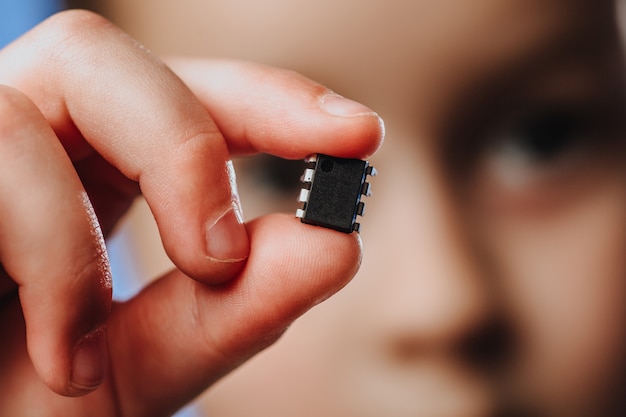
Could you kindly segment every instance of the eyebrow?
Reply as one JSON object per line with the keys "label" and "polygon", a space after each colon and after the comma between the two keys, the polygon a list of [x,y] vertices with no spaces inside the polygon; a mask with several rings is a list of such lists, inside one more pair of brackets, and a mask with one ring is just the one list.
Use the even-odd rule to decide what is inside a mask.
{"label": "eyebrow", "polygon": [[580,81],[579,88],[564,92],[579,98],[590,98],[600,96],[607,97],[613,95],[615,99],[624,96],[624,76],[625,72],[622,49],[616,26],[607,25],[594,32],[591,27],[586,30],[575,30],[570,28],[557,32],[540,43],[535,42],[520,53],[495,63],[484,71],[476,78],[467,83],[469,87],[461,101],[462,108],[474,104],[482,104],[488,106],[490,102],[501,104],[513,98],[538,96],[540,97],[559,96],[553,91],[546,90],[545,86],[554,84],[554,80],[563,80],[565,76]]}

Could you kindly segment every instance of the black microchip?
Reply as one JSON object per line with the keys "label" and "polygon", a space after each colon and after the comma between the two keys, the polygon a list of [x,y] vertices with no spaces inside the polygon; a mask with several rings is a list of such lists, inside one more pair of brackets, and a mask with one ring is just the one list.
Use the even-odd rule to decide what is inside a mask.
{"label": "black microchip", "polygon": [[368,175],[376,175],[376,170],[366,161],[355,159],[340,158],[319,154],[307,159],[307,166],[302,177],[303,187],[301,191],[299,200],[304,206],[296,211],[296,215],[304,223],[325,227],[347,233],[360,230],[360,225],[356,220],[358,215],[363,215],[365,203],[360,200],[362,195],[370,196],[370,185],[366,180]]}

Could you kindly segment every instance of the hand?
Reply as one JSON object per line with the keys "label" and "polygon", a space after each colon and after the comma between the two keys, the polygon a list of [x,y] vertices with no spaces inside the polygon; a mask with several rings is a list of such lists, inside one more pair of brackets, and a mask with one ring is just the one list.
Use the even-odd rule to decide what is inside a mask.
{"label": "hand", "polygon": [[[202,60],[172,60],[170,64],[186,82],[105,19],[87,12],[71,11],[54,16],[0,52],[0,213],[0,259],[6,272],[0,279],[0,415],[36,415],[145,416],[168,415],[239,364],[277,339],[295,318],[345,285],[359,268],[360,244],[358,237],[300,224],[293,216],[269,215],[244,225],[239,222],[237,199],[230,185],[230,155],[264,152],[288,158],[300,158],[318,152],[348,157],[365,157],[376,150],[384,136],[380,119],[366,108],[330,93],[327,89],[294,73],[251,64]],[[141,191],[155,216],[166,251],[177,267],[127,303],[112,304],[110,275],[103,240]]]}

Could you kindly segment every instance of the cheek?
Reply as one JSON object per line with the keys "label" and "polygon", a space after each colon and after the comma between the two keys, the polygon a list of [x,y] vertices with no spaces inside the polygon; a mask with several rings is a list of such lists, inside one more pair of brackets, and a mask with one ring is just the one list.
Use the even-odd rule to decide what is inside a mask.
{"label": "cheek", "polygon": [[613,184],[606,182],[577,201],[545,218],[525,218],[521,216],[492,216],[488,225],[483,222],[487,244],[496,265],[497,277],[506,305],[519,329],[520,345],[520,361],[516,364],[524,391],[551,407],[558,409],[588,407],[601,397],[625,351],[626,330],[626,264],[626,186],[615,180]]}

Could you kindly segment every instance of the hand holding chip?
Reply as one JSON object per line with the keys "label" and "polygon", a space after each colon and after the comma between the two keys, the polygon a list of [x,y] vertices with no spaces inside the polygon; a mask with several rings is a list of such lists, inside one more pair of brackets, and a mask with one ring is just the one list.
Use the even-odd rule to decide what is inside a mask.
{"label": "hand holding chip", "polygon": [[[379,118],[368,109],[292,72],[240,62],[172,59],[165,65],[106,20],[86,12],[71,11],[57,15],[0,52],[0,106],[3,111],[0,128],[3,163],[0,257],[7,274],[0,278],[0,361],[2,365],[0,415],[19,415],[27,406],[68,416],[77,415],[167,415],[250,356],[275,340],[293,319],[343,286],[356,273],[360,251],[359,237],[303,226],[289,215],[270,215],[244,225],[238,221],[228,168],[231,155],[263,152],[294,159],[318,152],[349,158],[364,158],[376,150],[384,135]],[[111,305],[110,276],[101,237],[109,233],[141,190],[157,221],[166,250],[177,267],[127,303]]]}

